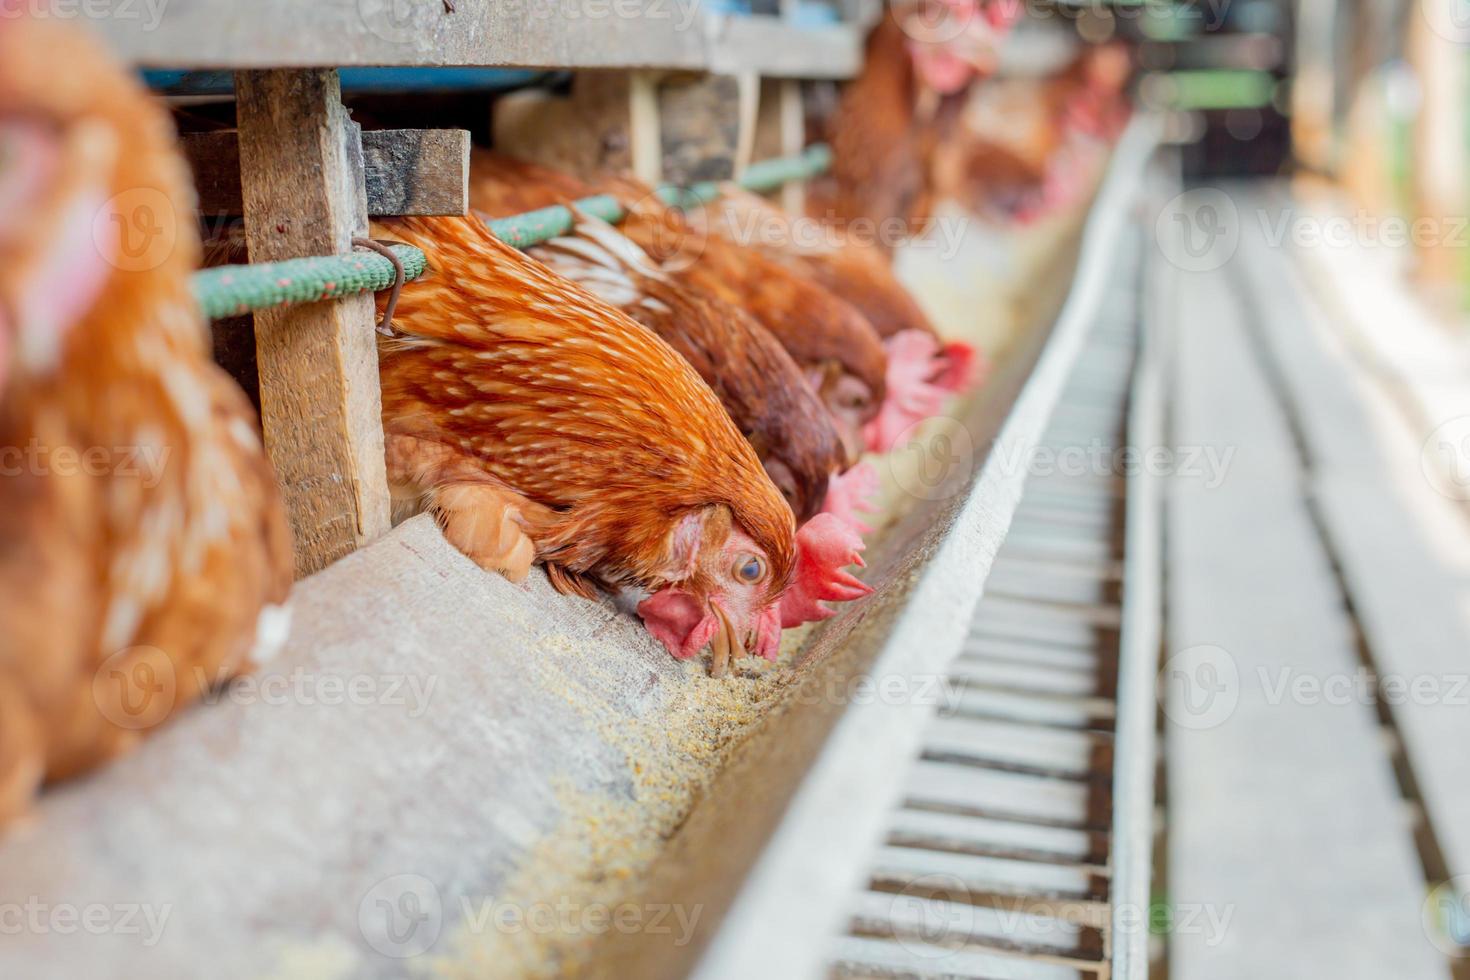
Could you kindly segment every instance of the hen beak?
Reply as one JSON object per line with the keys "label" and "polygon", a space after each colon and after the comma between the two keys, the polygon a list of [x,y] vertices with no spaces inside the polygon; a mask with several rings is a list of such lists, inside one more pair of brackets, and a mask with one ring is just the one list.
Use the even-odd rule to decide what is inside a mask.
{"label": "hen beak", "polygon": [[716,603],[711,602],[711,606],[719,622],[717,630],[710,642],[712,654],[710,673],[711,678],[720,678],[725,676],[730,662],[743,652],[738,648],[735,630],[724,610]]}

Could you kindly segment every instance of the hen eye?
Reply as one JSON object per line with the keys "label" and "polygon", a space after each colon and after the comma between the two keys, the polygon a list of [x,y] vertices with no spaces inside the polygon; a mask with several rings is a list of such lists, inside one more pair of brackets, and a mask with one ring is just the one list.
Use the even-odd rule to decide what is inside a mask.
{"label": "hen eye", "polygon": [[734,571],[736,578],[745,583],[756,583],[764,576],[764,567],[762,562],[758,557],[748,556],[736,564]]}

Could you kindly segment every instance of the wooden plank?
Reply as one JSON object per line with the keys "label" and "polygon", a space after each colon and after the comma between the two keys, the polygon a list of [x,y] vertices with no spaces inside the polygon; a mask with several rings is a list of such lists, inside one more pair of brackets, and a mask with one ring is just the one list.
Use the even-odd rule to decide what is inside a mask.
{"label": "wooden plank", "polygon": [[977,660],[994,660],[1022,664],[1032,664],[1066,671],[1091,673],[1097,671],[1104,657],[1097,649],[1080,649],[1030,644],[1023,641],[978,635],[972,635],[962,649],[960,656]]}
{"label": "wooden plank", "polygon": [[943,757],[973,760],[973,764],[998,768],[1022,769],[1049,772],[1081,779],[1100,766],[1106,771],[1111,755],[1111,746],[1097,734],[1043,729],[1011,722],[940,717],[925,733],[924,756],[931,759]]}
{"label": "wooden plank", "polygon": [[936,946],[962,946],[979,952],[986,949],[1080,959],[1089,957],[1089,945],[1095,945],[1097,936],[1065,918],[919,897],[864,890],[851,905],[850,934],[875,938],[896,938],[906,942],[915,938]]}
{"label": "wooden plank", "polygon": [[1377,378],[1345,347],[1337,319],[1328,317],[1295,273],[1256,244],[1242,256],[1254,290],[1282,295],[1282,301],[1260,308],[1264,340],[1300,430],[1310,467],[1310,484],[1324,531],[1339,562],[1377,672],[1395,686],[1383,696],[1401,736],[1449,875],[1470,873],[1470,756],[1459,748],[1470,743],[1470,530],[1457,503],[1437,492],[1420,468],[1431,426],[1411,410],[1407,418]]}
{"label": "wooden plank", "polygon": [[[382,431],[373,296],[368,295],[255,313],[264,440],[283,488],[295,540],[298,575],[313,573],[388,530],[390,519]],[[245,223],[250,256],[257,262],[350,251],[352,239],[368,232],[362,158],[357,129],[342,106],[336,71],[240,72],[236,81]]]}
{"label": "wooden plank", "polygon": [[[1043,825],[1020,821],[901,808],[893,814],[889,829],[890,843],[899,835],[908,839],[931,838],[1001,856],[1048,855],[1058,863],[1099,864],[1106,860],[1106,836],[1091,831]],[[937,850],[951,849],[947,847],[931,847]]]}
{"label": "wooden plank", "polygon": [[946,712],[956,717],[1002,720],[1067,729],[1104,729],[1110,726],[1115,713],[1113,703],[1103,698],[1081,699],[1052,697],[1005,690],[966,686],[961,690],[954,707]]}
{"label": "wooden plank", "polygon": [[1088,975],[1074,968],[1052,963],[1040,963],[998,954],[949,949],[912,939],[902,942],[860,937],[847,937],[838,941],[833,950],[832,976],[849,980],[964,980],[977,977],[986,980],[1081,980]]}
{"label": "wooden plank", "polygon": [[661,173],[663,181],[685,186],[700,181],[725,181],[733,179],[748,161],[754,135],[753,126],[758,97],[756,78],[731,75],[709,74],[666,77],[657,87]]}
{"label": "wooden plank", "polygon": [[910,882],[928,877],[943,878],[959,883],[967,900],[979,902],[991,896],[1075,900],[1102,898],[1096,885],[1098,876],[1089,867],[931,851],[917,848],[883,846],[876,855],[871,885],[885,891],[902,891]]}
{"label": "wooden plank", "polygon": [[[467,214],[470,140],[468,130],[380,130],[361,133],[368,216],[461,215]],[[238,134],[228,131],[184,135],[182,143],[198,188],[200,213],[210,216],[238,215],[243,212]]]}
{"label": "wooden plank", "polygon": [[[139,3],[131,16],[92,17],[89,21],[124,58],[147,67],[247,69],[330,66],[411,66],[645,68],[755,72],[766,75],[818,78],[850,78],[861,64],[862,32],[849,23],[801,29],[770,15],[731,17],[710,13],[699,3],[593,3],[564,8],[480,0],[275,0],[258,0],[243,8],[231,0],[176,0],[155,6]],[[77,16],[70,0],[39,0],[55,7],[59,16]]]}
{"label": "wooden plank", "polygon": [[646,71],[583,71],[576,73],[569,96],[534,89],[509,94],[496,102],[492,120],[494,144],[500,152],[580,175],[592,175],[607,171],[629,171],[648,184],[660,181],[661,157],[656,91],[658,73]]}
{"label": "wooden plank", "polygon": [[1173,434],[1180,444],[1242,446],[1223,484],[1208,489],[1198,481],[1175,478],[1168,518],[1168,653],[1164,668],[1170,796],[1169,891],[1172,904],[1233,914],[1222,941],[1211,943],[1202,931],[1172,936],[1170,972],[1178,980],[1209,980],[1255,976],[1330,976],[1342,978],[1444,977],[1447,965],[1423,936],[1419,921],[1424,885],[1372,709],[1360,704],[1335,705],[1269,695],[1282,670],[1318,677],[1351,675],[1357,668],[1354,640],[1328,560],[1301,495],[1296,452],[1287,424],[1247,340],[1240,285],[1227,274],[1183,273],[1170,321],[1178,324],[1178,354],[1171,386],[1177,395]]}
{"label": "wooden plank", "polygon": [[971,813],[1078,828],[1087,826],[1089,790],[1084,784],[1050,779],[1033,775],[984,770],[920,760],[908,774],[904,807]]}

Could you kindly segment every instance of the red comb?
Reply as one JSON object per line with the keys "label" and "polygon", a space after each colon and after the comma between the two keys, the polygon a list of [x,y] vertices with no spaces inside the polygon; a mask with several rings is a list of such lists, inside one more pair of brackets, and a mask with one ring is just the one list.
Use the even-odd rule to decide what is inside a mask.
{"label": "red comb", "polygon": [[949,393],[934,382],[935,360],[939,353],[939,344],[933,336],[921,330],[905,330],[893,335],[885,343],[888,361],[885,379],[887,391],[878,415],[864,426],[864,436],[869,451],[889,452],[910,428],[923,420],[939,414]]}
{"label": "red comb", "polygon": [[822,601],[851,601],[869,594],[874,590],[844,569],[849,564],[864,566],[860,554],[864,547],[861,536],[849,525],[833,514],[819,514],[804,525],[797,534],[797,565],[793,584],[781,600],[781,626],[785,628],[827,619],[836,611],[822,605]]}
{"label": "red comb", "polygon": [[987,22],[994,28],[1001,31],[1007,30],[1020,20],[1024,12],[1024,7],[1021,0],[990,0],[982,6],[983,14]]}
{"label": "red comb", "polygon": [[829,479],[828,492],[822,509],[823,513],[832,514],[854,529],[859,535],[871,532],[873,528],[864,523],[858,513],[873,513],[878,510],[872,499],[879,492],[880,482],[877,470],[869,462],[862,462],[842,474],[833,474]]}
{"label": "red comb", "polygon": [[939,354],[940,370],[933,378],[933,383],[949,392],[962,393],[977,385],[988,369],[987,361],[974,346],[963,341],[949,341],[944,344]]}

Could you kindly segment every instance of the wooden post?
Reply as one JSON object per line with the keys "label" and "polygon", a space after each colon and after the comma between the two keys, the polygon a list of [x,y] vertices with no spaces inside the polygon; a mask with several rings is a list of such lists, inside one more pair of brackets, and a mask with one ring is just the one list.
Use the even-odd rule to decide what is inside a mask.
{"label": "wooden post", "polygon": [[[295,540],[298,577],[318,570],[385,532],[390,524],[372,295],[256,313],[255,326],[265,443],[284,490]],[[348,252],[353,238],[368,233],[360,133],[341,104],[339,79],[335,70],[274,70],[236,73],[242,197],[251,262]]]}

